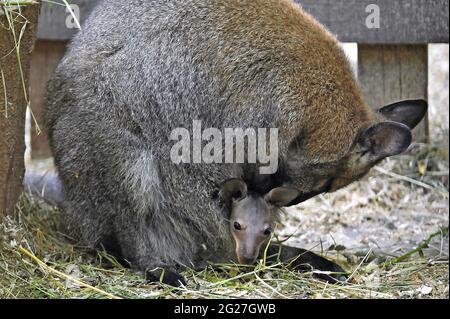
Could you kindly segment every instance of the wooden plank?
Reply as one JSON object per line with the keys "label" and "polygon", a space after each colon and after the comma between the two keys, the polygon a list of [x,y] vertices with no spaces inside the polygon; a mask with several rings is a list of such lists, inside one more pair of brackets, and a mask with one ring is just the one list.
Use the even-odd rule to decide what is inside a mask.
{"label": "wooden plank", "polygon": [[[14,22],[13,28],[8,28],[8,20],[5,14],[0,14],[0,112],[0,215],[13,212],[17,200],[22,192],[22,182],[24,173],[25,131],[25,115],[28,102],[28,80],[31,55],[35,39],[39,6],[32,5],[21,9],[20,15],[12,13],[9,20]],[[20,41],[20,53],[14,50],[16,43],[13,32],[17,39],[24,25],[24,19],[29,22]]]}
{"label": "wooden plank", "polygon": [[[358,45],[358,79],[368,102],[372,107],[377,108],[404,99],[427,99],[428,95],[428,52],[427,45]],[[422,142],[428,141],[428,119],[426,118],[414,131],[415,141]]]}
{"label": "wooden plank", "polygon": [[[78,29],[73,27],[72,23],[67,24],[66,21],[72,22],[70,13],[66,11],[67,8],[63,5],[61,0],[55,0],[54,3],[48,2],[43,2],[40,17],[38,31],[38,39],[66,41],[72,38],[78,31]],[[87,18],[94,7],[99,1],[95,0],[70,0],[69,3],[78,6],[80,10],[80,22],[82,23]]]}
{"label": "wooden plank", "polygon": [[[363,44],[412,44],[435,43],[448,43],[449,35],[449,0],[399,0],[395,1],[389,0],[294,0],[302,5],[304,9],[315,17],[343,42],[355,42]],[[374,3],[380,10],[380,28],[369,29],[366,24],[366,20],[372,11],[366,12],[366,8]]]}
{"label": "wooden plank", "polygon": [[[35,121],[31,119],[31,159],[39,159],[51,157],[51,152],[49,147],[47,135],[44,129],[44,112],[46,107],[46,103],[45,94],[46,96],[47,83],[51,75],[64,54],[66,49],[66,43],[59,41],[50,41],[38,40],[35,46],[35,49],[32,56],[30,78],[30,98],[32,110],[38,125],[37,127]],[[36,134],[39,132],[38,128],[43,132]]]}
{"label": "wooden plank", "polygon": [[[294,0],[302,5],[304,9],[315,17],[343,42],[354,42],[370,44],[412,44],[435,43],[448,43],[449,35],[449,0],[399,0],[395,1],[389,0]],[[44,3],[41,15],[38,35],[39,39],[69,40],[78,30],[65,27],[65,22],[68,15],[63,7]],[[369,29],[366,25],[366,20],[369,14],[365,10],[369,4],[376,4],[380,9],[380,29]],[[79,5],[81,10],[81,20],[83,21],[99,0],[72,0],[71,3]]]}

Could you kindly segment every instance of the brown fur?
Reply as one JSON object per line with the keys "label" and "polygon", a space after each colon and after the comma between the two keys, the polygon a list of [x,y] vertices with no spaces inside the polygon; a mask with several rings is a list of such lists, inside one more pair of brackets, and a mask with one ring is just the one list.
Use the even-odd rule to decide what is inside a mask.
{"label": "brown fur", "polygon": [[[242,5],[239,1],[227,1],[224,22],[220,25],[224,42],[227,42],[224,71],[235,76],[251,78],[246,87],[235,88],[235,100],[264,99],[278,102],[277,109],[273,109],[276,127],[280,128],[280,153],[287,163],[287,173],[291,178],[291,185],[296,187],[305,194],[320,189],[332,175],[336,180],[332,188],[337,189],[364,175],[370,168],[373,163],[365,163],[363,168],[350,155],[356,139],[362,131],[382,119],[365,102],[360,89],[355,79],[348,60],[338,42],[324,27],[292,1],[284,0],[257,0],[246,2],[246,12],[239,11]],[[270,97],[252,96],[264,90],[264,81],[268,82]],[[250,110],[241,110],[242,103],[235,103],[234,112],[244,114]],[[254,74],[249,66],[255,66]],[[276,82],[271,82],[272,78],[277,78]],[[336,176],[339,171],[339,181]]]}

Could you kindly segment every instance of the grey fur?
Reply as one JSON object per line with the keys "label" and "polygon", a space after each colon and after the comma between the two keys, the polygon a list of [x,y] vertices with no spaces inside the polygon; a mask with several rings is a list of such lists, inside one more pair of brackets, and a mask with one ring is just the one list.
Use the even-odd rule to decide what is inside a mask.
{"label": "grey fur", "polygon": [[[233,258],[233,242],[225,218],[227,214],[216,197],[221,182],[233,177],[242,178],[262,194],[280,185],[294,185],[302,194],[320,189],[323,178],[312,165],[339,160],[347,156],[359,131],[378,119],[363,101],[345,56],[335,40],[311,18],[287,0],[108,0],[95,9],[73,41],[49,84],[47,122],[52,149],[67,198],[63,204],[67,225],[84,242],[93,247],[116,246],[135,268],[142,270],[179,265],[197,266],[209,261],[221,261]],[[259,176],[256,172],[258,165],[174,164],[170,161],[170,132],[177,127],[191,128],[193,119],[201,119],[204,127],[225,128],[280,128],[280,171],[273,176]],[[320,137],[326,127],[334,132],[319,142]]]}

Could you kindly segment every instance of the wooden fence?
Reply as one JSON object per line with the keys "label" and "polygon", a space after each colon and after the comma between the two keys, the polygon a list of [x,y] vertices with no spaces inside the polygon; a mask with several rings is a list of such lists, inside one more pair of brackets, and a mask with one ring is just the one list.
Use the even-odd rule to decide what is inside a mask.
{"label": "wooden fence", "polygon": [[[358,42],[358,77],[370,106],[377,107],[402,99],[411,98],[427,98],[428,76],[428,43],[448,43],[449,33],[449,0],[296,0],[305,10],[313,15],[343,42]],[[70,17],[65,7],[43,3],[38,31],[38,40],[32,61],[31,78],[31,98],[34,111],[39,123],[43,123],[45,84],[64,53],[67,42],[76,32],[77,28],[66,28],[66,22]],[[37,136],[32,129],[32,158],[50,157],[45,134]],[[81,22],[85,19],[98,0],[72,0],[71,3],[79,6]],[[428,138],[428,120],[424,122],[415,132],[417,140],[425,142]],[[370,17],[379,18],[379,25],[374,21]]]}

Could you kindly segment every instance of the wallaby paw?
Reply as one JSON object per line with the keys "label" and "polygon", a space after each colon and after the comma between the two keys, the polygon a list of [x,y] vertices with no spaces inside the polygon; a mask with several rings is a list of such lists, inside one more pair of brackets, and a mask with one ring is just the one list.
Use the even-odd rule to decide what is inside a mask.
{"label": "wallaby paw", "polygon": [[[310,271],[314,272],[314,276],[320,279],[334,284],[337,283],[342,283],[347,282],[349,277],[347,272],[341,267],[337,264],[322,257],[318,256],[314,259],[314,263],[298,264],[293,268],[300,271]],[[316,272],[313,271],[316,270]]]}
{"label": "wallaby paw", "polygon": [[152,283],[160,282],[174,287],[179,287],[186,284],[185,278],[180,274],[174,270],[169,268],[155,268],[157,269],[147,270],[145,273],[146,280]]}
{"label": "wallaby paw", "polygon": [[349,277],[346,271],[338,265],[333,262],[327,260],[327,261],[320,270],[323,271],[330,272],[330,274],[315,273],[315,276],[330,283],[346,283]]}
{"label": "wallaby paw", "polygon": [[341,272],[334,272],[330,274],[318,273],[314,273],[314,276],[320,279],[328,282],[334,284],[347,282],[348,278],[349,278],[347,274],[343,271]]}

